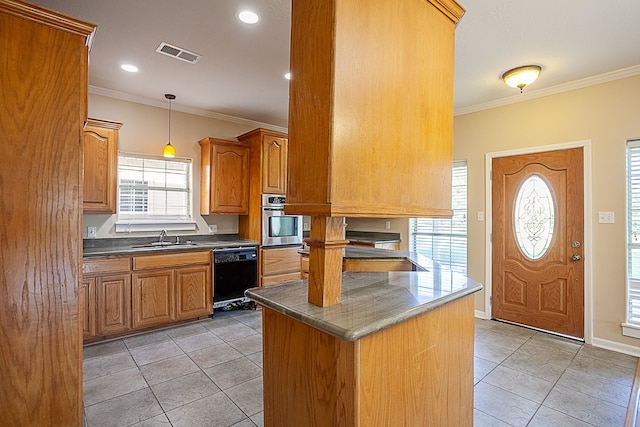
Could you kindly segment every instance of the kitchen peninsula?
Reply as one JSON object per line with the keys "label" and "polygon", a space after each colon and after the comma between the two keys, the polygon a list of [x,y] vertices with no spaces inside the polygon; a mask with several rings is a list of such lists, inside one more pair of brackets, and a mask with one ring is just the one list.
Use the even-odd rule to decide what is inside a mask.
{"label": "kitchen peninsula", "polygon": [[263,337],[265,420],[269,419],[276,425],[359,425],[363,426],[388,425],[471,425],[473,400],[473,293],[481,289],[480,284],[440,266],[429,259],[412,252],[347,247],[345,259],[406,260],[415,266],[416,271],[372,272],[343,272],[340,304],[322,308],[308,303],[307,280],[248,290],[246,295],[263,306]]}

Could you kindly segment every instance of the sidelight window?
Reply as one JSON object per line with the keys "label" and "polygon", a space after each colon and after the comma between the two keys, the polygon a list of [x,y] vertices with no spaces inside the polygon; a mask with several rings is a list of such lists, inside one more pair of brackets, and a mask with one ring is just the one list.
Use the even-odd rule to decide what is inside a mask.
{"label": "sidelight window", "polygon": [[629,140],[627,144],[626,169],[627,175],[627,298],[627,309],[626,322],[623,326],[623,334],[640,338],[640,140]]}
{"label": "sidelight window", "polygon": [[118,159],[118,221],[116,225],[116,232],[170,230],[195,230],[195,224],[192,219],[192,163],[190,159],[167,159],[162,157],[136,154],[120,153]]}
{"label": "sidelight window", "polygon": [[449,266],[453,270],[466,274],[467,266],[467,166],[466,161],[457,161],[453,163],[452,178],[452,203],[453,215],[451,219],[424,218],[410,218],[409,223],[409,250],[420,253],[443,265]]}

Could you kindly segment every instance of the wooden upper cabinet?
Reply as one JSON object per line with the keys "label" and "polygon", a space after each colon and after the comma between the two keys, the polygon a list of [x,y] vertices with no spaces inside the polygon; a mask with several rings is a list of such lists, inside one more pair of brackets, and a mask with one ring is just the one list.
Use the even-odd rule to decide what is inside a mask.
{"label": "wooden upper cabinet", "polygon": [[286,190],[287,170],[287,156],[288,138],[267,134],[262,137],[262,192],[269,194],[285,194]]}
{"label": "wooden upper cabinet", "polygon": [[83,213],[116,213],[117,179],[118,134],[122,123],[93,119],[89,118],[83,133],[84,161],[83,208]]}
{"label": "wooden upper cabinet", "polygon": [[360,1],[296,1],[292,11],[290,70],[295,77],[290,83],[288,166],[287,213],[327,217],[451,217],[451,201],[454,51],[455,28],[464,11],[454,0],[382,0],[362,14]]}
{"label": "wooden upper cabinet", "polygon": [[211,138],[205,138],[199,141],[201,148],[201,179],[200,214],[207,215],[214,213],[223,214],[237,214],[244,215],[248,213],[249,193],[249,146],[243,143]]}

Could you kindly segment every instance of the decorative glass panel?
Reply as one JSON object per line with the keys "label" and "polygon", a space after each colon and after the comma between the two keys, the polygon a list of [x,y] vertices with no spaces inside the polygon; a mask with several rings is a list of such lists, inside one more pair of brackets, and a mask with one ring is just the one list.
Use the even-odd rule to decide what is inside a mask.
{"label": "decorative glass panel", "polygon": [[554,202],[548,185],[537,175],[532,175],[523,182],[516,197],[514,215],[514,223],[516,239],[520,249],[528,258],[535,260],[541,258],[547,251],[553,236],[554,228]]}

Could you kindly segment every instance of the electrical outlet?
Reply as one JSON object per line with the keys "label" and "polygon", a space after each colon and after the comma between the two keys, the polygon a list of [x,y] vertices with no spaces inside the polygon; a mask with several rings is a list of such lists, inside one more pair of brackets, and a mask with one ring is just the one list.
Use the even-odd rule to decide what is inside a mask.
{"label": "electrical outlet", "polygon": [[88,238],[96,238],[97,236],[97,227],[93,226],[88,226],[87,229],[87,234]]}
{"label": "electrical outlet", "polygon": [[477,213],[477,221],[484,221],[484,212],[480,211],[478,212]]}
{"label": "electrical outlet", "polygon": [[209,232],[212,233],[216,233],[217,231],[217,225],[213,224],[215,225],[209,225]]}
{"label": "electrical outlet", "polygon": [[390,229],[391,227],[391,221],[386,221],[385,224],[385,229]]}
{"label": "electrical outlet", "polygon": [[303,231],[310,231],[310,227],[308,222],[304,222],[306,223],[303,223]]}

